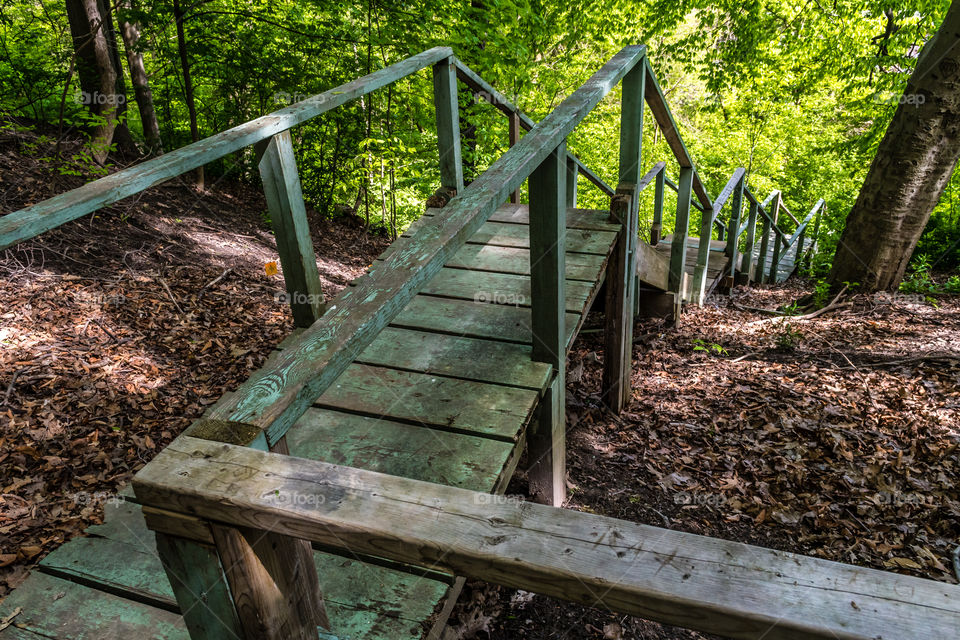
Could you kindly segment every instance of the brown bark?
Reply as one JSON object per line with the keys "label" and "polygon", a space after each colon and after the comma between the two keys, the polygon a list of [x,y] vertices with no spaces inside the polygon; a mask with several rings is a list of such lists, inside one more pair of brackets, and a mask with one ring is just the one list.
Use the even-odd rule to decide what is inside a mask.
{"label": "brown bark", "polygon": [[[191,76],[184,26],[185,14],[181,8],[179,0],[173,0],[173,8],[176,24],[179,57],[180,58],[184,83],[184,92],[189,116],[192,142],[200,140],[194,91]],[[195,186],[200,190],[204,189],[204,169],[202,165],[195,170]]]}
{"label": "brown bark", "polygon": [[[159,125],[154,106],[149,82],[142,55],[137,47],[140,37],[139,23],[131,22],[124,17],[119,23],[131,79],[142,123],[144,138],[149,154],[155,155],[163,152],[160,136]],[[132,0],[124,0],[121,6],[126,10],[130,10],[134,7]]]}
{"label": "brown bark", "polygon": [[837,288],[844,282],[858,282],[862,291],[893,289],[899,285],[914,249],[957,164],[960,153],[960,46],[960,0],[952,4],[937,34],[925,45],[891,122],[880,144],[857,200],[847,218],[829,277],[831,284]]}

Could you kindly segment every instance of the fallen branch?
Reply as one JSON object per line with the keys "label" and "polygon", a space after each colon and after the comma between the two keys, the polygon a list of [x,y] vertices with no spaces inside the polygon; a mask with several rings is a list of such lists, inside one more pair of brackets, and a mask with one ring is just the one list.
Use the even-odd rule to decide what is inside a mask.
{"label": "fallen branch", "polygon": [[200,290],[197,297],[197,301],[198,303],[208,289],[212,287],[222,281],[226,276],[232,272],[233,268],[231,267],[223,271],[220,275],[203,286]]}
{"label": "fallen branch", "polygon": [[173,295],[171,290],[166,282],[163,278],[160,278],[159,281],[167,293],[169,297],[174,304],[180,314],[184,314],[183,310]]}

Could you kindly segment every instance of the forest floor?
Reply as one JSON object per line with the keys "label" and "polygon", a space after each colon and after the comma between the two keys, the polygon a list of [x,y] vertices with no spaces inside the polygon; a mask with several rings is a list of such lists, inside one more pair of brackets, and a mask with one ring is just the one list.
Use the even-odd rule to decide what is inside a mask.
{"label": "forest floor", "polygon": [[[848,295],[850,305],[816,318],[776,320],[753,309],[778,307],[810,292],[810,283],[797,280],[786,285],[738,290],[701,308],[688,308],[678,329],[652,320],[635,328],[633,401],[619,418],[601,408],[599,393],[603,354],[600,316],[594,313],[570,356],[567,399],[569,508],[956,583],[950,555],[960,539],[960,299]],[[260,192],[231,182],[215,185],[204,195],[173,181],[0,254],[0,598],[17,585],[40,558],[102,517],[101,498],[111,496],[145,463],[223,393],[246,378],[292,328],[287,308],[273,299],[282,289],[282,277],[265,275],[264,264],[277,258]],[[525,638],[701,638],[706,636],[510,590],[471,583],[455,613],[452,638]],[[30,140],[0,131],[0,211],[12,211],[83,183],[81,177],[63,176],[24,151]],[[361,273],[388,243],[350,222],[331,222],[310,214],[325,292],[332,294]],[[522,495],[526,485],[520,473],[509,492]]]}

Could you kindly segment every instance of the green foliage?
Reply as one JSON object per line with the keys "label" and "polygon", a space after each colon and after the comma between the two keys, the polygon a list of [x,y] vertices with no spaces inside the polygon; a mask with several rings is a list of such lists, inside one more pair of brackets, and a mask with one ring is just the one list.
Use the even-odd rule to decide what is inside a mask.
{"label": "green foliage", "polygon": [[785,351],[794,351],[802,340],[803,334],[788,322],[782,324],[779,330],[775,335],[775,343],[778,350]]}
{"label": "green foliage", "polygon": [[813,296],[813,304],[817,309],[824,307],[829,302],[830,286],[829,282],[826,279],[822,278],[817,280]]}
{"label": "green foliage", "polygon": [[[846,0],[811,7],[787,0],[764,0],[679,3],[674,1],[569,3],[527,0],[315,3],[302,0],[210,0],[184,5],[187,55],[195,88],[200,135],[207,136],[288,105],[439,44],[450,44],[458,56],[537,121],[548,113],[626,43],[645,42],[684,139],[710,192],[716,195],[737,166],[746,166],[751,190],[762,198],[774,188],[782,189],[788,206],[800,219],[821,196],[828,202],[818,238],[821,250],[809,269],[814,277],[822,277],[881,136],[894,112],[896,101],[916,61],[916,49],[931,36],[949,4],[944,0],[923,0],[857,3]],[[396,233],[417,217],[439,181],[431,77],[427,70],[297,128],[293,133],[305,198],[322,215],[357,215],[370,226]],[[69,92],[63,89],[74,52],[63,0],[0,3],[0,85],[14,89],[0,93],[0,120],[59,124],[63,95],[63,132],[91,130],[86,109],[75,98],[76,72]],[[136,0],[131,8],[118,7],[116,17],[140,24],[140,43],[166,150],[183,146],[192,140],[171,0]],[[461,123],[466,180],[475,178],[509,148],[505,117],[461,86]],[[618,88],[571,135],[567,146],[610,184],[617,185],[620,101]],[[956,175],[919,246],[942,269],[960,265],[960,213],[953,203]],[[256,183],[258,178],[252,150],[219,160],[205,167],[211,181],[224,174]],[[668,145],[648,114],[643,147],[644,169],[664,159],[674,180],[679,171]],[[581,178],[580,201],[586,207],[607,207],[607,198]],[[645,235],[652,220],[653,188],[641,193],[641,230]],[[672,233],[676,198],[667,189],[663,235]],[[136,134],[139,118],[127,80],[129,123]],[[91,166],[82,153],[73,164]],[[888,29],[887,10],[897,28]]]}
{"label": "green foliage", "polygon": [[919,254],[912,260],[909,272],[898,289],[904,293],[908,293],[925,295],[932,294],[960,294],[960,275],[950,276],[942,285],[937,283],[932,276],[932,262],[929,256],[925,254]]}
{"label": "green foliage", "polygon": [[695,351],[700,351],[708,353],[712,353],[718,355],[726,355],[727,352],[725,348],[716,343],[710,343],[701,339],[695,339],[693,349]]}

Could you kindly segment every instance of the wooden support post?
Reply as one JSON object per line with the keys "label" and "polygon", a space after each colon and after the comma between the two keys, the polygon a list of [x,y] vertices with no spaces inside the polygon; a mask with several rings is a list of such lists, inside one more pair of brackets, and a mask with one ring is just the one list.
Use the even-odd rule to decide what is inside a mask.
{"label": "wooden support post", "polygon": [[765,282],[767,273],[766,266],[766,258],[768,254],[770,237],[772,225],[768,218],[764,215],[762,226],[762,233],[756,266],[753,277],[754,281],[761,284]]}
{"label": "wooden support post", "polygon": [[577,184],[579,173],[579,166],[577,162],[572,156],[568,155],[566,163],[566,204],[567,208],[577,208]]}
{"label": "wooden support post", "polygon": [[565,367],[567,350],[565,324],[565,257],[567,173],[566,144],[562,142],[529,176],[529,192],[530,204],[529,219],[531,274],[531,323],[533,342],[532,359],[552,365],[555,373],[551,386],[541,402],[538,424],[528,440],[528,451],[531,464],[528,474],[531,493],[538,502],[559,506],[565,499]]}
{"label": "wooden support post", "polygon": [[699,235],[699,243],[697,249],[697,260],[694,270],[691,287],[692,302],[698,305],[702,305],[705,299],[706,283],[712,244],[711,240],[714,221],[714,211],[712,209],[702,211]]}
{"label": "wooden support post", "polygon": [[258,148],[263,151],[258,163],[268,208],[273,226],[287,292],[296,327],[308,327],[323,314],[325,306],[296,164],[296,160],[289,131],[283,131]]}
{"label": "wooden support post", "polygon": [[434,95],[440,168],[441,186],[459,193],[463,190],[463,169],[462,165],[456,68],[453,57],[437,62],[433,67]]}
{"label": "wooden support post", "polygon": [[741,273],[736,284],[748,284],[751,280],[753,276],[753,251],[755,246],[758,209],[758,203],[751,197],[749,206],[748,223],[746,231],[746,237],[743,256],[740,269]]}
{"label": "wooden support post", "polygon": [[782,241],[781,235],[775,232],[778,227],[780,210],[782,195],[778,192],[775,198],[773,209],[771,216],[773,221],[772,226],[774,230],[772,239],[773,245],[771,251],[771,263],[769,271],[762,281],[768,283],[772,284],[776,283],[777,270],[779,265],[780,252]]}
{"label": "wooden support post", "polygon": [[297,538],[262,530],[210,523],[216,548],[225,572],[240,623],[248,640],[316,640],[318,627],[330,629],[309,544],[303,546]]}
{"label": "wooden support post", "polygon": [[744,185],[744,180],[742,177],[734,189],[729,226],[729,232],[726,250],[726,255],[729,261],[729,275],[732,289],[736,282],[739,234]]}
{"label": "wooden support post", "polygon": [[[515,111],[511,111],[509,117],[509,147],[511,148],[520,141],[521,124],[519,114]],[[510,198],[510,202],[517,205],[520,201],[520,188],[512,192]]]}
{"label": "wooden support post", "polygon": [[650,244],[654,246],[658,244],[662,236],[662,226],[665,182],[665,171],[661,170],[656,177],[655,186],[653,223],[651,230],[651,237]]}
{"label": "wooden support post", "polygon": [[695,170],[691,167],[681,167],[678,182],[678,195],[676,219],[671,249],[670,264],[669,290],[678,293],[678,301],[682,299],[684,293],[682,289],[686,258],[692,187]]}
{"label": "wooden support post", "polygon": [[825,202],[817,213],[815,219],[813,231],[811,235],[811,246],[810,251],[806,259],[806,266],[809,270],[812,264],[813,254],[817,247],[821,218],[821,217],[826,210],[826,204]]}
{"label": "wooden support post", "polygon": [[195,541],[164,533],[156,532],[156,541],[158,554],[177,601],[183,619],[192,640],[236,640],[244,637],[244,632],[237,615],[219,556],[213,547]]}
{"label": "wooden support post", "polygon": [[615,414],[619,414],[631,399],[632,353],[632,332],[635,309],[632,299],[635,277],[635,266],[630,259],[631,235],[635,236],[635,228],[629,222],[636,214],[630,210],[630,203],[634,201],[634,192],[629,191],[615,195],[611,202],[611,214],[624,225],[619,235],[607,266],[605,285],[606,294],[605,307],[605,348],[602,393],[603,401]]}

